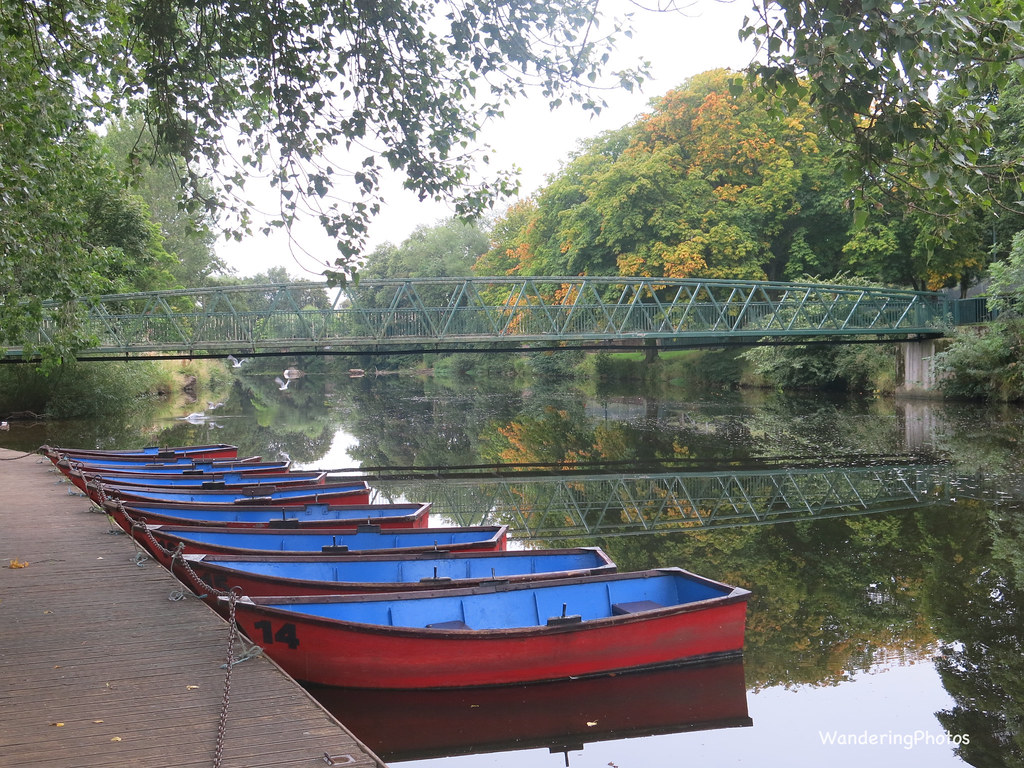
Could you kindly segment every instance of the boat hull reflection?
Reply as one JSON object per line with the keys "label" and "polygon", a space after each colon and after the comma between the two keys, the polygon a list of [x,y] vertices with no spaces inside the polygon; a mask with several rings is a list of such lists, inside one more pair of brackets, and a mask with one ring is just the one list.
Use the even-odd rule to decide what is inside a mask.
{"label": "boat hull reflection", "polygon": [[362,741],[386,762],[540,748],[558,752],[582,749],[586,743],[645,736],[753,725],[748,713],[742,659],[708,666],[661,669],[547,683],[490,688],[411,691],[352,689],[306,685],[309,692]]}

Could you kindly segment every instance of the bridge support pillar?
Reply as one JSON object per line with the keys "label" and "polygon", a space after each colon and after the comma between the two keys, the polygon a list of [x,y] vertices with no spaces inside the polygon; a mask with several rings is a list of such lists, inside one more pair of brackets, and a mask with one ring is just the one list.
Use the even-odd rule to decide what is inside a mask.
{"label": "bridge support pillar", "polygon": [[902,343],[902,364],[899,373],[899,382],[896,393],[908,396],[931,397],[938,397],[938,382],[942,379],[935,371],[934,360],[936,349],[936,339],[923,339],[922,340]]}

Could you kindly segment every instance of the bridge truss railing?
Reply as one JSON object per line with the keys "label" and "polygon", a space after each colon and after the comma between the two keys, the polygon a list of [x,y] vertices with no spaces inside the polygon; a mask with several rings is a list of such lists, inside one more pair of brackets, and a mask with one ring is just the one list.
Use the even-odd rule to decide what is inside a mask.
{"label": "bridge truss railing", "polygon": [[[937,294],[876,288],[815,284],[594,277],[546,277],[542,278],[454,278],[365,281],[336,288],[320,283],[290,283],[102,296],[80,302],[91,347],[80,355],[167,353],[190,355],[208,351],[271,352],[275,350],[371,352],[402,346],[470,346],[506,342],[516,346],[558,343],[578,344],[651,339],[680,344],[701,339],[748,341],[769,337],[835,337],[856,334],[906,338],[922,334],[939,335],[951,325],[950,303]],[[26,341],[42,345],[55,336],[68,306],[52,306],[37,330]],[[21,355],[21,347],[10,347],[7,356]]]}

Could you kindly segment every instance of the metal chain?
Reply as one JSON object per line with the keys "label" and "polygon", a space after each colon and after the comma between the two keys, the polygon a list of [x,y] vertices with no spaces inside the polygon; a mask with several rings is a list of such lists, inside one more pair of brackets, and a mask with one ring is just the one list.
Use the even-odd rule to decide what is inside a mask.
{"label": "metal chain", "polygon": [[147,553],[136,534],[137,531],[141,531],[146,534],[154,545],[161,550],[170,553],[156,541],[145,522],[141,520],[137,520],[128,515],[120,501],[117,502],[121,511],[130,525],[131,538],[136,551],[133,561],[137,566],[142,567],[146,560],[149,559],[149,553]]}
{"label": "metal chain", "polygon": [[[172,593],[171,600],[181,600],[185,595],[184,589],[188,589],[190,593],[202,600],[212,594],[219,597],[226,597],[233,594],[232,592],[221,590],[206,582],[195,572],[190,563],[184,556],[185,542],[179,542],[178,546],[170,555],[170,573],[182,584],[183,590],[177,593]],[[176,563],[180,563],[182,569],[191,581],[187,582],[181,578],[175,576],[174,569]],[[205,587],[205,591],[201,594],[194,588],[200,584]]]}
{"label": "metal chain", "polygon": [[[250,641],[241,634],[236,621],[235,610],[238,593],[234,589],[223,591],[203,581],[184,557],[185,542],[180,542],[175,550],[169,550],[158,541],[144,521],[134,519],[126,510],[121,500],[115,499],[120,512],[130,524],[131,539],[139,551],[135,558],[146,557],[136,532],[140,532],[145,536],[156,551],[162,552],[170,558],[170,574],[181,583],[183,588],[188,588],[185,582],[174,574],[174,564],[178,562],[194,584],[204,584],[208,588],[205,594],[195,596],[203,598],[211,594],[227,598],[229,603],[228,618],[229,629],[226,662],[222,668],[226,669],[221,711],[218,724],[213,766],[220,768],[222,758],[230,699],[231,673],[234,665],[262,654],[262,647]],[[237,659],[235,652],[235,641],[241,641],[244,651]],[[180,600],[185,596],[184,591],[171,592],[170,600]],[[142,561],[137,561],[137,565],[142,565]]]}
{"label": "metal chain", "polygon": [[229,599],[229,629],[225,679],[221,711],[218,726],[213,768],[220,768],[225,737],[227,716],[229,707],[231,674],[234,663],[234,643],[237,627],[235,620],[235,612],[236,594],[232,590]]}
{"label": "metal chain", "polygon": [[[262,647],[248,641],[240,631],[237,625],[235,611],[238,594],[235,587],[227,592],[229,605],[228,616],[229,631],[226,664],[222,667],[226,669],[221,711],[218,726],[214,760],[214,768],[219,768],[221,761],[226,731],[227,718],[230,701],[230,695],[231,673],[234,665],[262,654]],[[235,657],[235,644],[236,640],[241,642],[245,650],[241,656]]]}
{"label": "metal chain", "polygon": [[[186,594],[191,593],[202,599],[207,594],[198,595],[186,585],[183,579],[176,576],[174,571],[175,563],[180,561],[184,564],[187,571],[191,572],[191,568],[188,567],[187,562],[181,556],[184,549],[184,542],[180,542],[172,554],[171,553],[169,568],[170,575],[178,581],[182,589],[175,590],[170,593],[168,599],[172,601],[179,601],[185,598]],[[191,575],[195,576],[194,571]]]}

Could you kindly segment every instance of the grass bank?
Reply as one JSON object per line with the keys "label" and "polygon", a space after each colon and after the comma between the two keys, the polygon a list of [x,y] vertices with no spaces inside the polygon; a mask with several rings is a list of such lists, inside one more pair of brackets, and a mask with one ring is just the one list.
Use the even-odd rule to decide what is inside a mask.
{"label": "grass bank", "polygon": [[123,362],[68,362],[45,375],[29,365],[9,365],[0,367],[0,415],[29,414],[43,418],[62,419],[85,418],[133,411],[148,407],[153,408],[181,409],[191,404],[221,399],[232,383],[224,362],[217,360],[167,361],[134,360]]}

